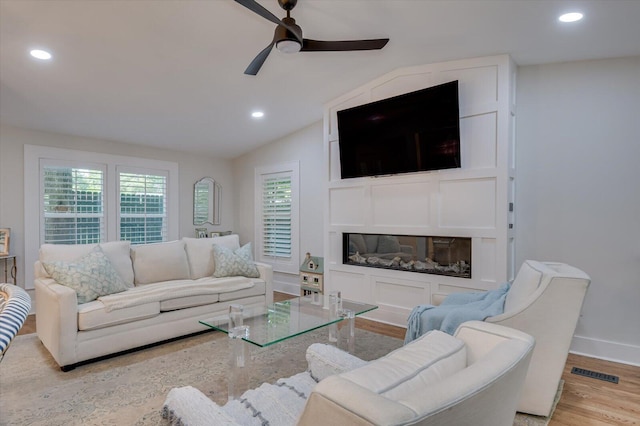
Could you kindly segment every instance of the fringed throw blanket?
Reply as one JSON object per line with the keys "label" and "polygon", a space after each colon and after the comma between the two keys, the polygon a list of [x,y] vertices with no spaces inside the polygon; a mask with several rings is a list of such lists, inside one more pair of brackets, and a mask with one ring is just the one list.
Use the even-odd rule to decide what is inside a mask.
{"label": "fringed throw blanket", "polygon": [[461,323],[472,320],[483,320],[490,316],[500,315],[504,310],[504,303],[510,284],[506,283],[497,289],[485,292],[459,293],[449,294],[439,306],[427,305],[417,305],[409,315],[407,329],[405,337],[405,344],[414,340],[428,331],[436,329],[452,335]]}

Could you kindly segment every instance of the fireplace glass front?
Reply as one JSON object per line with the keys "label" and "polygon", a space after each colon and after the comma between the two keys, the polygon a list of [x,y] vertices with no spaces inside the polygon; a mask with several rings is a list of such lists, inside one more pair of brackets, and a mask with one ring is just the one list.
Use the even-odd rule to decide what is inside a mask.
{"label": "fireplace glass front", "polygon": [[471,238],[377,234],[343,233],[343,264],[397,270],[412,272],[453,276],[463,278],[471,278]]}

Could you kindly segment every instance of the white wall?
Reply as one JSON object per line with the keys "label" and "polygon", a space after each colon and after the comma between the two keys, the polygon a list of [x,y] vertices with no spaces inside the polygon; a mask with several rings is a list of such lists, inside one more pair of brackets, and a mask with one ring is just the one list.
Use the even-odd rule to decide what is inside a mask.
{"label": "white wall", "polygon": [[196,236],[192,210],[193,186],[196,180],[204,176],[210,176],[222,184],[222,220],[219,226],[208,226],[209,230],[232,230],[235,226],[235,217],[233,213],[233,200],[234,188],[230,161],[206,156],[185,154],[178,151],[162,150],[109,141],[43,132],[28,130],[0,124],[0,227],[11,227],[11,253],[17,255],[18,267],[18,281],[20,286],[24,287],[25,268],[33,269],[33,265],[25,265],[24,222],[24,144],[39,145],[101,153],[177,162],[179,166],[179,215],[179,236]]}
{"label": "white wall", "polygon": [[625,58],[519,67],[517,83],[517,116],[516,265],[527,259],[563,261],[586,271],[592,278],[572,347],[573,352],[640,365],[640,85],[640,57]]}
{"label": "white wall", "polygon": [[[254,240],[254,218],[255,214],[254,199],[254,173],[256,167],[299,161],[300,171],[300,264],[306,252],[316,256],[323,256],[323,194],[324,188],[323,132],[321,120],[282,139],[257,149],[233,160],[233,175],[235,191],[235,211],[237,228],[233,230],[238,233],[242,243]],[[298,275],[274,273],[274,290],[299,294]]]}

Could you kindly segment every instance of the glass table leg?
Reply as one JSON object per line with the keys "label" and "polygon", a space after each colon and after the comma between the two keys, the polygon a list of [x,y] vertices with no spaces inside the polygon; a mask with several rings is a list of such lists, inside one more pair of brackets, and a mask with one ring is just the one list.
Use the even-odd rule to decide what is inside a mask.
{"label": "glass table leg", "polygon": [[244,309],[243,305],[237,304],[231,304],[229,307],[229,330],[228,335],[230,339],[229,344],[229,352],[228,389],[228,401],[237,399],[248,389],[249,383],[249,364],[251,360],[250,345],[242,339],[249,337],[249,327],[243,324],[243,313]]}
{"label": "glass table leg", "polygon": [[345,309],[341,311],[341,316],[343,316],[346,324],[342,331],[347,333],[346,337],[346,341],[347,351],[352,355],[355,351],[355,312],[351,310]]}
{"label": "glass table leg", "polygon": [[[330,319],[337,319],[340,313],[341,307],[341,292],[337,291],[331,291],[329,294],[329,309]],[[328,325],[329,331],[329,343],[338,343],[339,335],[338,323]]]}

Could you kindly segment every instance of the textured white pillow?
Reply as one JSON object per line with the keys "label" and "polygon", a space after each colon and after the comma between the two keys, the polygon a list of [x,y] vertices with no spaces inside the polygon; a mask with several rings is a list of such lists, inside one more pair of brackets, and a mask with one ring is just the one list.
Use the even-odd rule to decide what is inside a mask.
{"label": "textured white pillow", "polygon": [[75,261],[62,261],[44,262],[43,265],[48,274],[58,283],[72,288],[76,291],[78,303],[81,304],[89,302],[100,296],[121,292],[129,288],[99,246],[95,246],[91,251]]}
{"label": "textured white pillow", "polygon": [[250,242],[244,246],[234,251],[228,248],[214,244],[213,246],[215,269],[213,276],[217,278],[235,276],[244,276],[250,278],[258,278],[260,274],[253,260]]}
{"label": "textured white pillow", "polygon": [[426,386],[432,385],[448,377],[465,368],[467,364],[467,356],[466,347],[463,341],[438,330],[433,330],[399,349],[360,368],[341,374],[342,377],[381,395],[393,400],[398,400],[408,395],[412,395],[418,392]]}
{"label": "textured white pillow", "polygon": [[102,250],[122,278],[129,286],[133,286],[134,276],[130,254],[130,247],[131,245],[129,241],[114,241],[97,244],[80,244],[76,245],[60,244],[44,244],[40,247],[39,254],[39,259],[41,263],[57,261],[73,261],[91,252],[96,246],[100,246]]}
{"label": "textured white pillow", "polygon": [[135,277],[135,284],[146,284],[174,280],[185,279],[190,279],[189,265],[185,248],[185,243],[182,241],[173,241],[169,242],[157,243],[131,246],[131,255]]}

